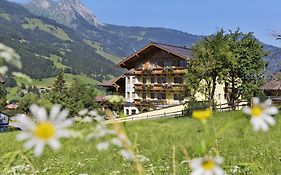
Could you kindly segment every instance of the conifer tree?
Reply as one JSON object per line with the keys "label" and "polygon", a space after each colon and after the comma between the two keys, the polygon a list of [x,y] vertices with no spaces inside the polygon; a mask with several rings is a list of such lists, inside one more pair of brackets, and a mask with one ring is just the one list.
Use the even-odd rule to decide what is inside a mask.
{"label": "conifer tree", "polygon": [[7,99],[6,97],[7,93],[5,86],[2,84],[0,84],[0,110],[3,110],[5,107]]}

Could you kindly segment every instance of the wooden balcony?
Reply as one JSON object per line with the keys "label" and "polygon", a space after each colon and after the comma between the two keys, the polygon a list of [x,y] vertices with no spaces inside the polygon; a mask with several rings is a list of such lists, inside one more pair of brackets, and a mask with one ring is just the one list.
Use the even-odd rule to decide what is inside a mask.
{"label": "wooden balcony", "polygon": [[135,84],[135,87],[134,87],[136,91],[166,91],[179,92],[184,91],[184,85],[180,84],[170,84],[166,83],[164,84]]}
{"label": "wooden balcony", "polygon": [[167,105],[167,100],[150,99],[149,99],[134,99],[134,104],[137,106],[148,106],[153,107],[161,105]]}
{"label": "wooden balcony", "polygon": [[142,75],[146,76],[157,75],[184,75],[186,72],[186,68],[180,67],[176,67],[166,68],[159,67],[151,69],[147,69],[145,70],[140,68],[136,69],[135,68],[134,75],[138,76]]}
{"label": "wooden balcony", "polygon": [[172,91],[177,92],[181,92],[185,90],[184,85],[182,84],[174,84],[172,87]]}

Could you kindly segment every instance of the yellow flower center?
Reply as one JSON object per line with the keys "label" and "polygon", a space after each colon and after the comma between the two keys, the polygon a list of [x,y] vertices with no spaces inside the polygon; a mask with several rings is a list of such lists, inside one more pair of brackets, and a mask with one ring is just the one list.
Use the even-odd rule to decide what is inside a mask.
{"label": "yellow flower center", "polygon": [[253,106],[251,110],[252,117],[258,117],[262,114],[263,110],[260,106]]}
{"label": "yellow flower center", "polygon": [[204,121],[212,116],[212,112],[211,109],[205,109],[207,110],[199,111],[193,111],[192,116],[192,117],[201,121]]}
{"label": "yellow flower center", "polygon": [[45,122],[37,124],[35,131],[35,135],[37,138],[47,140],[53,137],[55,133],[55,129],[54,125],[48,122]]}
{"label": "yellow flower center", "polygon": [[206,170],[210,170],[214,169],[215,165],[214,161],[210,160],[206,160],[202,162],[202,167]]}

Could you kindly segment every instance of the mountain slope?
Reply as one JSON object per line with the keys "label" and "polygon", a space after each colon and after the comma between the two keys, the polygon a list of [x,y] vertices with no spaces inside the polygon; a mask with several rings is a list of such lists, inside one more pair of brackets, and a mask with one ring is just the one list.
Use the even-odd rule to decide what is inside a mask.
{"label": "mountain slope", "polygon": [[16,50],[21,55],[23,64],[23,72],[36,79],[55,76],[59,70],[63,68],[66,73],[71,73],[75,74],[82,73],[86,74],[91,77],[101,80],[107,77],[115,76],[121,73],[118,69],[114,67],[114,63],[97,53],[97,49],[94,48],[85,43],[84,38],[82,37],[74,30],[47,18],[35,16],[27,10],[21,5],[5,1],[6,0],[0,0],[0,41]]}
{"label": "mountain slope", "polygon": [[[196,42],[203,38],[201,36],[193,35],[179,31],[170,29],[160,28],[129,27],[100,23],[97,19],[88,9],[84,7],[80,0],[62,0],[59,2],[55,2],[51,0],[32,0],[31,3],[25,5],[25,7],[35,14],[42,15],[55,20],[58,22],[71,20],[67,25],[71,27],[83,37],[88,45],[98,50],[102,51],[101,55],[109,58],[115,62],[121,61],[119,58],[125,57],[152,41],[157,42],[190,47]],[[265,57],[264,60],[268,62],[267,72],[272,73],[281,70],[280,66],[281,60],[281,49],[273,46],[263,44],[265,50],[270,52],[269,56]],[[58,12],[56,7],[53,4],[58,4],[58,7],[63,9],[62,12]],[[46,8],[46,4],[52,4],[51,5]],[[51,14],[56,14],[57,18]],[[75,6],[80,8],[71,8]],[[63,8],[60,5],[63,4]]]}
{"label": "mountain slope", "polygon": [[31,12],[39,16],[45,16],[55,20],[70,27],[76,28],[77,25],[76,22],[79,17],[84,20],[90,24],[95,26],[96,27],[103,26],[103,25],[92,13],[89,9],[82,5],[82,3],[78,0],[62,0],[58,2],[50,0],[33,0],[29,3],[24,6]]}

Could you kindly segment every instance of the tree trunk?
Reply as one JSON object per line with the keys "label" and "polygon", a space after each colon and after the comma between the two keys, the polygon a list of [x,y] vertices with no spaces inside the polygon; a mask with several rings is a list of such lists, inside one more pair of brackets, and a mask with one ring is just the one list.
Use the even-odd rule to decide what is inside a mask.
{"label": "tree trunk", "polygon": [[216,78],[217,80],[216,76],[212,78],[212,88],[210,96],[211,107],[214,111],[215,107],[215,102],[214,98],[216,87]]}
{"label": "tree trunk", "polygon": [[235,110],[236,108],[236,107],[235,100],[236,102],[235,97],[236,93],[235,84],[235,78],[233,74],[232,73],[231,80],[231,96],[230,94],[231,106],[232,110]]}

